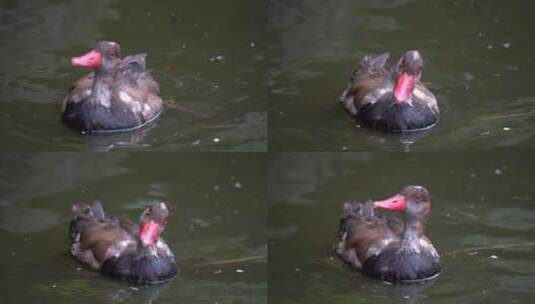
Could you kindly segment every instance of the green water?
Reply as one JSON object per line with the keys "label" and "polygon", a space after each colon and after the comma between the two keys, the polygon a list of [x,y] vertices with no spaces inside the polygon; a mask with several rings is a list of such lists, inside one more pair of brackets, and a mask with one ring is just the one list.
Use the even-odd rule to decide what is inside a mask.
{"label": "green water", "polygon": [[[458,151],[491,149],[495,147],[525,146],[533,148],[535,144],[535,95],[533,89],[533,71],[535,67],[535,39],[530,28],[535,27],[531,12],[535,9],[535,2],[531,1],[391,1],[273,1],[269,22],[271,31],[270,56],[270,73],[273,77],[270,88],[270,147],[277,150],[326,151],[356,150],[361,151],[438,151],[445,150]],[[394,63],[406,50],[418,48],[426,60],[422,79],[437,96],[441,112],[440,122],[431,132],[410,137],[386,136],[358,128],[346,116],[337,99],[344,89],[352,71],[364,54],[380,54],[390,51]]]}
{"label": "green water", "polygon": [[[180,159],[174,153],[113,153],[104,155],[87,153],[36,153],[30,154],[6,154],[1,156],[0,236],[3,246],[0,256],[2,267],[0,274],[0,302],[5,303],[95,303],[109,302],[146,303],[151,299],[158,299],[158,303],[176,303],[181,301],[193,303],[265,303],[267,286],[266,203],[266,158],[260,154],[180,154]],[[68,227],[70,216],[70,206],[75,202],[84,202],[101,200],[107,212],[134,220],[138,218],[145,205],[155,200],[167,202],[171,212],[169,222],[163,236],[174,253],[181,271],[177,278],[167,285],[150,287],[132,286],[119,281],[108,279],[81,266],[68,255]]]}
{"label": "green water", "polygon": [[[489,153],[418,153],[412,154],[386,153],[285,153],[276,156],[270,165],[269,221],[269,303],[529,303],[533,300],[535,277],[534,259],[535,211],[534,183],[533,164],[535,158],[530,151],[509,151],[502,150]],[[432,283],[396,286],[387,285],[362,276],[347,267],[333,255],[331,250],[337,241],[338,220],[343,202],[350,200],[382,199],[397,193],[403,186],[412,184],[423,185],[429,190],[431,198],[431,213],[426,232],[441,255],[445,268],[443,273]]]}
{"label": "green water", "polygon": [[[432,0],[297,0],[177,1],[73,0],[0,0],[0,237],[0,303],[486,303],[531,303],[535,294],[534,240],[535,232],[535,97],[532,72],[535,68],[534,1]],[[444,271],[435,281],[425,284],[392,286],[361,276],[332,256],[342,204],[346,201],[389,197],[409,183],[425,186],[431,193],[432,211],[426,232],[443,258]],[[85,137],[65,127],[59,120],[60,103],[74,81],[88,72],[71,68],[68,58],[86,52],[101,38],[120,42],[123,54],[148,53],[147,65],[160,86],[165,110],[155,123],[136,132]],[[163,236],[177,257],[181,273],[166,285],[138,286],[106,278],[81,266],[67,254],[70,210],[73,203],[100,200],[109,213],[136,220],[145,205],[157,199],[167,202],[172,212]],[[439,124],[428,132],[405,135],[389,135],[357,127],[346,115],[337,100],[357,62],[365,55],[390,52],[392,62],[409,49],[418,49],[426,59],[422,80],[437,96],[441,112]]]}
{"label": "green water", "polygon": [[[0,1],[0,122],[0,136],[10,150],[34,151],[113,150],[122,149],[216,151],[265,151],[267,143],[267,99],[264,68],[265,62],[265,19],[261,2],[234,1],[232,5],[219,5],[220,1],[159,1],[155,2],[98,0],[89,2],[88,1]],[[159,82],[165,109],[161,117],[149,128],[133,133],[95,138],[80,136],[64,127],[59,119],[60,103],[71,85],[87,72],[71,68],[68,58],[86,52],[100,39],[112,39],[120,43],[123,54],[148,53],[147,64],[155,79]],[[223,55],[221,63],[210,60]]]}

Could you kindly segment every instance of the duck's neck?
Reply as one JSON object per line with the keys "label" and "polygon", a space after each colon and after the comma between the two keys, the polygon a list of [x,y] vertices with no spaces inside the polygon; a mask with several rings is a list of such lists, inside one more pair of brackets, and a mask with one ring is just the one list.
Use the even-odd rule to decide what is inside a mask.
{"label": "duck's neck", "polygon": [[140,244],[138,244],[138,252],[142,254],[142,255],[153,256],[157,256],[157,248],[156,244],[155,244],[145,247]]}
{"label": "duck's neck", "polygon": [[420,252],[420,240],[423,234],[424,226],[423,222],[417,219],[411,219],[406,222],[404,231],[402,236],[401,245],[401,249],[414,252]]}
{"label": "duck's neck", "polygon": [[92,104],[105,107],[105,108],[109,108],[111,105],[111,89],[113,81],[113,76],[111,72],[106,69],[95,69],[95,73],[91,97]]}

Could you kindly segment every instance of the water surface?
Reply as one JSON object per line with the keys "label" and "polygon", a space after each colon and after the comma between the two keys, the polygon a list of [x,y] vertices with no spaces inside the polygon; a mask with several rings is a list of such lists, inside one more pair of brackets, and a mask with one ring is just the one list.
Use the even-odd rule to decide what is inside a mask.
{"label": "water surface", "polygon": [[[535,68],[535,42],[531,29],[535,27],[535,22],[530,13],[535,9],[535,3],[529,0],[509,2],[495,0],[487,1],[398,0],[394,1],[274,1],[270,2],[269,22],[270,42],[269,46],[270,98],[270,148],[287,151],[339,151],[344,150],[379,151],[433,151],[479,149],[514,146],[535,147],[535,95],[532,72]],[[339,104],[338,97],[345,88],[351,72],[365,54],[379,54],[390,52],[394,63],[405,51],[417,48],[427,60],[422,79],[437,96],[441,112],[439,124],[430,132],[409,137],[390,136],[356,127]]]}
{"label": "water surface", "polygon": [[[109,154],[63,153],[4,154],[0,156],[0,239],[3,245],[0,255],[0,303],[151,303],[155,301],[159,303],[266,303],[267,284],[266,191],[266,164],[263,154],[224,154],[128,153],[119,152]],[[70,208],[74,202],[89,202],[94,200],[101,200],[106,211],[136,221],[145,205],[155,201],[166,201],[171,211],[168,225],[162,235],[176,256],[180,272],[174,280],[165,285],[141,286],[110,279],[87,269],[67,255]]]}
{"label": "water surface", "polygon": [[[390,153],[283,153],[274,157],[270,168],[269,247],[269,303],[529,303],[533,301],[535,277],[534,259],[535,247],[535,198],[533,188],[535,177],[531,165],[535,159],[529,152],[520,150],[510,151],[501,150],[485,153],[414,153],[410,154]],[[367,278],[349,268],[331,253],[336,242],[338,223],[343,203],[349,200],[383,199],[396,193],[409,184],[423,185],[430,191],[432,209],[426,232],[441,255],[445,270],[435,281],[425,284],[392,286]]]}
{"label": "water surface", "polygon": [[[117,149],[223,151],[266,151],[267,134],[267,104],[264,67],[265,8],[263,2],[235,1],[226,5],[220,5],[219,1],[161,1],[155,2],[102,0],[90,1],[0,1],[0,134],[5,146],[11,150],[26,151],[105,150]],[[73,83],[88,72],[72,68],[69,63],[69,57],[84,53],[94,46],[95,42],[102,39],[114,40],[120,43],[123,55],[148,52],[147,65],[160,85],[161,95],[165,101],[163,114],[152,126],[141,131],[113,136],[82,136],[66,128],[59,120],[60,103]]]}

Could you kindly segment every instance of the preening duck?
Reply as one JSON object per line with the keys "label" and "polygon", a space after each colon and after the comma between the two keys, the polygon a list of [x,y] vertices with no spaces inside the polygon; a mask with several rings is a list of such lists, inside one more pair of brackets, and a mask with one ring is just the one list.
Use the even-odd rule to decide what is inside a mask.
{"label": "preening duck", "polygon": [[105,275],[116,277],[135,283],[158,283],[167,281],[173,278],[177,272],[173,254],[164,240],[159,235],[165,228],[169,213],[165,203],[155,203],[147,207],[142,214],[139,221],[139,225],[126,220],[122,220],[105,214],[101,204],[96,202],[91,205],[73,205],[72,210],[72,217],[69,230],[70,250],[71,255],[83,264],[94,270],[98,271]]}
{"label": "preening duck", "polygon": [[340,99],[347,112],[359,123],[370,128],[390,132],[401,132],[422,130],[430,128],[438,122],[439,109],[436,98],[426,86],[420,81],[424,63],[423,58],[417,50],[407,52],[393,67],[385,67],[389,55],[388,53],[375,57],[366,55],[353,72],[346,89],[342,94]]}
{"label": "preening duck", "polygon": [[[420,186],[407,186],[399,193],[385,200],[375,201],[369,201],[363,204],[357,203],[345,203],[339,226],[339,235],[341,240],[336,249],[337,254],[352,267],[369,276],[392,283],[415,282],[435,278],[442,270],[439,254],[429,239],[424,234],[425,225],[429,216],[431,207],[428,190]],[[392,210],[404,213],[405,220],[404,224],[397,219],[375,214],[375,208]]]}

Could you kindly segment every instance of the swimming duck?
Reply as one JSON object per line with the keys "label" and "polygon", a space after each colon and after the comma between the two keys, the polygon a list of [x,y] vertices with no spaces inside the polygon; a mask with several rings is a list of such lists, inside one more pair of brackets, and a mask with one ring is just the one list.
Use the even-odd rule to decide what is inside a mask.
{"label": "swimming duck", "polygon": [[173,254],[164,240],[159,235],[165,228],[169,214],[166,204],[162,202],[154,203],[146,208],[142,213],[138,224],[105,214],[102,206],[99,202],[95,202],[90,205],[82,204],[75,204],[72,208],[72,218],[70,224],[69,234],[70,246],[69,251],[73,257],[91,269],[106,275],[115,277],[135,283],[147,284],[164,282],[173,278],[177,272]]}
{"label": "swimming duck", "polygon": [[384,67],[390,54],[386,53],[375,57],[366,55],[353,72],[346,89],[342,94],[340,99],[347,112],[359,123],[370,128],[394,133],[401,132],[422,130],[432,128],[438,121],[439,110],[436,98],[431,92],[420,80],[422,73],[424,62],[423,58],[419,52],[415,50],[408,51],[393,67]]}
{"label": "swimming duck", "polygon": [[[384,281],[395,283],[415,282],[432,279],[439,275],[442,268],[439,255],[429,238],[424,235],[425,225],[429,216],[431,207],[428,190],[420,186],[407,186],[399,193],[387,199],[378,201],[369,201],[363,204],[359,203],[345,203],[339,226],[339,236],[341,240],[336,249],[337,254],[352,267],[368,276]],[[404,213],[405,224],[396,219],[383,216],[375,213],[375,208],[387,209]]]}
{"label": "swimming duck", "polygon": [[159,96],[159,86],[146,69],[145,60],[146,54],[133,55],[122,58],[119,44],[111,41],[102,41],[97,43],[96,48],[81,56],[71,58],[71,64],[75,67],[93,69],[93,72],[78,80],[71,88],[69,94],[63,99],[61,116],[63,122],[74,129],[83,133],[111,132],[132,130],[144,126],[158,117],[162,110],[162,100]]}

